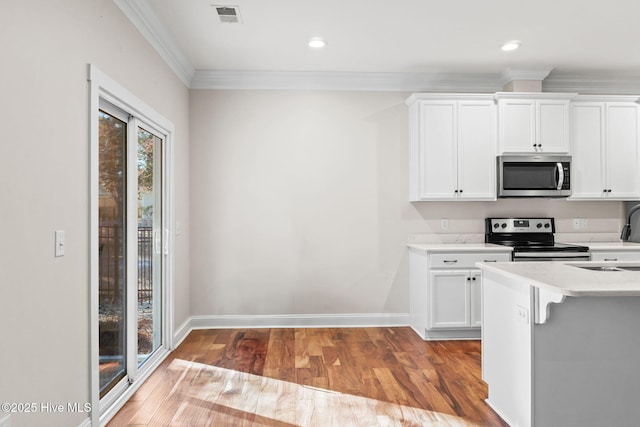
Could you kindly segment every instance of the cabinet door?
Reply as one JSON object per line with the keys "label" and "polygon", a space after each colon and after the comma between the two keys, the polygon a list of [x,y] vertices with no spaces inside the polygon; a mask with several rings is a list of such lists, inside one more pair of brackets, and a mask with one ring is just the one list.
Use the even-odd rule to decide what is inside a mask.
{"label": "cabinet door", "polygon": [[428,329],[449,328],[462,328],[470,326],[470,278],[468,270],[450,271],[445,270],[441,271],[431,271],[430,275],[428,296],[429,300],[429,318]]}
{"label": "cabinet door", "polygon": [[581,102],[572,104],[572,126],[573,134],[571,174],[572,199],[585,198],[589,199],[602,198],[605,194],[604,167],[604,127],[605,107],[604,103],[596,102]]}
{"label": "cabinet door", "polygon": [[470,326],[475,327],[480,327],[482,324],[482,276],[480,270],[472,270],[469,275],[470,279],[470,297],[471,303],[470,307],[471,311]]}
{"label": "cabinet door", "polygon": [[529,153],[535,151],[534,143],[536,143],[536,105],[534,100],[524,99],[500,99],[498,102],[499,142],[500,153],[521,153],[525,152]]}
{"label": "cabinet door", "polygon": [[476,199],[494,200],[496,196],[495,176],[496,172],[496,134],[495,107],[492,101],[459,101],[458,108],[458,144],[457,148],[458,162],[458,197],[465,199]]}
{"label": "cabinet door", "polygon": [[565,153],[569,153],[570,124],[569,120],[570,112],[570,104],[568,100],[536,100],[536,112],[537,116],[536,127],[536,151],[542,152]]}
{"label": "cabinet door", "polygon": [[420,199],[450,199],[455,197],[457,188],[456,131],[456,101],[423,101],[421,106],[420,129],[421,136],[420,153]]}
{"label": "cabinet door", "polygon": [[636,104],[626,103],[612,103],[606,103],[606,165],[608,198],[625,199],[637,199],[640,195],[640,184],[638,170],[638,112]]}

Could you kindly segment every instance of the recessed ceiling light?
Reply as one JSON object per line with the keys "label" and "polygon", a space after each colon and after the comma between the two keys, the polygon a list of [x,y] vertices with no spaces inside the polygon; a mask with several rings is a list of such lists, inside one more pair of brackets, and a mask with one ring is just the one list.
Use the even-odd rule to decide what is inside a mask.
{"label": "recessed ceiling light", "polygon": [[313,37],[308,41],[308,46],[314,48],[321,48],[326,46],[327,42],[323,39],[319,37]]}
{"label": "recessed ceiling light", "polygon": [[514,40],[507,42],[501,46],[501,50],[506,51],[512,51],[517,49],[521,46],[521,42],[517,40]]}

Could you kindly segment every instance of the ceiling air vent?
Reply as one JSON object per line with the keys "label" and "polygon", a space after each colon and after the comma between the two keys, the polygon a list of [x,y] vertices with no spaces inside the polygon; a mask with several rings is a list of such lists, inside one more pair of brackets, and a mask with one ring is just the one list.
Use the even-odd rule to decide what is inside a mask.
{"label": "ceiling air vent", "polygon": [[219,18],[221,23],[242,23],[240,15],[239,6],[224,6],[212,5],[215,9]]}

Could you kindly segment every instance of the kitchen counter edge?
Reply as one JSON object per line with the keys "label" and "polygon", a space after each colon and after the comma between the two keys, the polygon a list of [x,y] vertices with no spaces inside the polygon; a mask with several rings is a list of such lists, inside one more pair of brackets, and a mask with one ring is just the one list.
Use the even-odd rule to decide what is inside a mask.
{"label": "kitchen counter edge", "polygon": [[476,263],[476,267],[486,271],[496,273],[512,279],[516,279],[532,286],[566,296],[576,297],[629,296],[640,296],[640,272],[623,271],[617,272],[593,271],[577,267],[633,265],[640,267],[640,263],[620,262],[608,262],[578,261],[576,262],[536,262],[516,263],[512,262],[502,263]]}
{"label": "kitchen counter edge", "polygon": [[418,251],[429,252],[495,252],[508,253],[512,252],[512,248],[506,246],[488,243],[428,243],[420,244],[414,243],[412,244],[408,244],[407,247]]}

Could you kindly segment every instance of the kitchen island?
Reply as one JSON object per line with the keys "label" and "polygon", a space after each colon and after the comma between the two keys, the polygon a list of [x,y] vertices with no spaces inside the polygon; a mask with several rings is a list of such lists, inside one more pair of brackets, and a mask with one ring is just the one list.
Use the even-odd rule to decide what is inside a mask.
{"label": "kitchen island", "polygon": [[637,426],[640,419],[640,272],[621,268],[634,266],[627,263],[563,262],[526,262],[522,263],[477,263],[482,272],[482,361],[483,379],[488,385],[487,403],[511,426]]}

